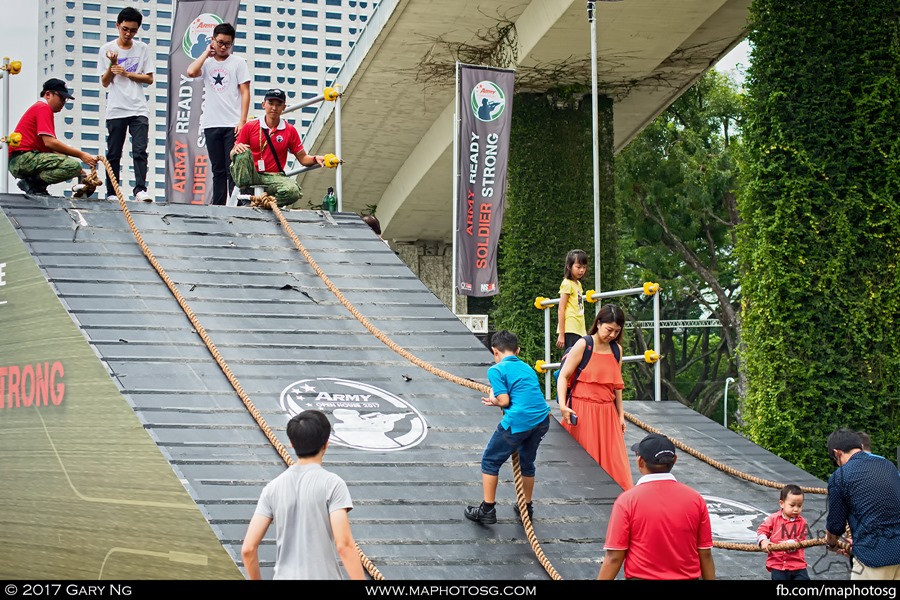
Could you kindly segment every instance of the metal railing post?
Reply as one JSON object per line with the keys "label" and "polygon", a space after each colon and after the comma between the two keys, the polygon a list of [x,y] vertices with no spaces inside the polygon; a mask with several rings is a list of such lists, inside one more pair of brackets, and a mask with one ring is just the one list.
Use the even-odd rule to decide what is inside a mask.
{"label": "metal railing post", "polygon": [[[550,310],[545,308],[544,313],[545,345],[545,360],[548,364],[551,360],[550,351],[551,353],[550,334]],[[545,398],[549,401],[551,398],[551,383],[552,375],[550,371],[545,372]]]}
{"label": "metal railing post", "polygon": [[[2,114],[0,126],[0,137],[5,138],[9,135],[9,78],[10,80],[9,65],[10,61],[9,57],[4,57],[0,77],[2,80]],[[0,147],[0,193],[4,194],[8,193],[8,183],[9,179],[8,166],[8,142],[4,142]]]}
{"label": "metal railing post", "polygon": [[[338,158],[343,157],[342,150],[341,117],[341,87],[339,83],[335,87],[338,95],[334,102],[335,138],[335,153]],[[342,163],[339,162],[336,168],[336,183],[335,188],[337,196],[337,211],[342,212],[343,195],[342,188]]]}
{"label": "metal railing post", "polygon": [[[660,294],[658,291],[654,296],[653,308],[654,312],[654,349],[658,352],[660,348],[660,330],[659,326],[660,314],[660,304],[659,300]],[[657,360],[654,366],[655,370],[654,374],[655,378],[654,390],[655,396],[655,401],[661,401],[661,361]]]}

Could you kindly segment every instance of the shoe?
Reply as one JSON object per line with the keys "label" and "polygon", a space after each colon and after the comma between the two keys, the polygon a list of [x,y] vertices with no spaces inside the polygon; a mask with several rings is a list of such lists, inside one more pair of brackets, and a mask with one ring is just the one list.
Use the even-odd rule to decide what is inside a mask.
{"label": "shoe", "polygon": [[106,198],[107,201],[112,202],[118,202],[118,197],[115,195],[107,195]]}
{"label": "shoe", "polygon": [[[516,518],[518,522],[523,523],[522,515],[520,510],[518,504],[514,506]],[[527,503],[526,507],[528,515],[530,521],[533,521],[533,503]]]}
{"label": "shoe", "polygon": [[141,190],[135,194],[135,201],[151,202],[155,202],[153,198],[146,190]]}
{"label": "shoe", "polygon": [[492,509],[489,511],[485,511],[481,505],[477,506],[467,506],[464,512],[465,517],[472,521],[473,521],[483,524],[495,524],[497,521],[496,508]]}
{"label": "shoe", "polygon": [[47,185],[41,180],[36,178],[27,177],[18,180],[17,185],[26,195],[38,195],[49,196],[49,193],[47,189]]}

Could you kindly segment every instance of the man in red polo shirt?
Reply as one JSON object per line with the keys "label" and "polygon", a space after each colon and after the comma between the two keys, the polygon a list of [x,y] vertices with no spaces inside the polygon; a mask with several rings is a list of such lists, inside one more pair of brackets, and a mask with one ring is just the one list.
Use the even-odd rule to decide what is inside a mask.
{"label": "man in red polo shirt", "polygon": [[665,436],[651,433],[631,448],[637,455],[637,465],[642,476],[634,487],[620,494],[614,503],[604,544],[605,556],[598,575],[599,580],[614,580],[624,562],[626,579],[668,580],[715,579],[715,568],[711,550],[713,545],[711,526],[706,504],[700,494],[678,481],[669,473],[677,460],[674,444]]}
{"label": "man in red polo shirt", "polygon": [[18,147],[9,149],[9,172],[19,180],[17,184],[26,194],[37,195],[48,195],[47,186],[65,181],[74,177],[82,175],[82,161],[93,167],[97,164],[97,157],[67,145],[56,138],[55,131],[54,115],[63,109],[67,100],[74,98],[62,80],[51,78],[44,83],[40,99],[27,110],[18,122],[15,131],[21,134],[22,138]]}
{"label": "man in red polo shirt", "polygon": [[249,121],[241,128],[231,153],[231,174],[236,187],[243,188],[265,185],[266,194],[274,197],[279,207],[292,206],[300,200],[302,194],[296,181],[285,174],[288,152],[294,155],[300,164],[307,167],[324,164],[324,157],[306,154],[298,132],[293,125],[281,119],[281,115],[285,108],[286,96],[282,89],[270,89],[265,95],[262,107],[266,116],[262,119]]}

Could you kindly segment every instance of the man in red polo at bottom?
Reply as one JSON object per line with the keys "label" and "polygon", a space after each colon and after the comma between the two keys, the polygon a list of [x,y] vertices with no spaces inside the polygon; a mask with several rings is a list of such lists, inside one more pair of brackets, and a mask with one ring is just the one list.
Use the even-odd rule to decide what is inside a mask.
{"label": "man in red polo at bottom", "polygon": [[598,575],[600,580],[614,580],[624,562],[626,579],[666,580],[715,580],[715,568],[711,550],[713,546],[711,526],[707,506],[700,494],[682,483],[677,482],[670,472],[677,459],[674,444],[665,436],[651,433],[631,448],[637,455],[637,465],[642,476],[634,487],[620,494],[614,503],[604,544],[605,556]]}

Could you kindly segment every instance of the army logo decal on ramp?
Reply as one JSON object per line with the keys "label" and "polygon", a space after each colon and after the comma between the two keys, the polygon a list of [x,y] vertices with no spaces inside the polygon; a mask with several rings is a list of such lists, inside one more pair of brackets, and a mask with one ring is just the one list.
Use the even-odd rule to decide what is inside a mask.
{"label": "army logo decal on ramp", "polygon": [[427,433],[425,418],[406,401],[382,389],[355,381],[324,377],[299,380],[286,387],[281,393],[280,402],[283,409],[292,417],[304,410],[317,409],[331,415],[332,431],[330,440],[332,444],[368,451],[396,451],[414,447],[423,441]]}

